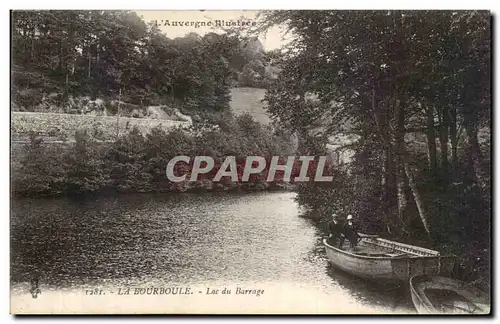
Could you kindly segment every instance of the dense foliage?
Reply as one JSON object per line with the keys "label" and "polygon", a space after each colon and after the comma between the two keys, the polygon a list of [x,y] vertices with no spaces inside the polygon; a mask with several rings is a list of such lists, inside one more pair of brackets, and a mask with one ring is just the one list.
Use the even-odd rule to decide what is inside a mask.
{"label": "dense foliage", "polygon": [[13,59],[12,80],[12,92],[13,102],[20,110],[33,111],[34,107],[46,101],[55,106],[63,106],[69,113],[68,102],[80,97],[118,99],[133,105],[168,104],[173,105],[180,101],[184,109],[205,112],[221,111],[228,108],[230,88],[235,85],[250,86],[265,86],[267,58],[259,41],[255,38],[244,38],[233,35],[210,33],[202,37],[194,33],[174,39],[169,38],[153,23],[146,24],[136,13],[127,11],[50,11],[13,11],[12,16],[12,55]]}
{"label": "dense foliage", "polygon": [[357,140],[348,145],[355,155],[353,161],[344,167],[342,180],[331,184],[307,184],[299,189],[298,201],[303,205],[323,211],[324,216],[335,210],[355,214],[363,230],[408,239],[419,239],[442,246],[450,245],[460,254],[469,251],[476,254],[472,259],[476,269],[487,266],[490,223],[490,175],[489,152],[490,146],[491,66],[490,13],[470,11],[272,11],[264,14],[263,23],[268,27],[281,23],[296,38],[282,54],[280,76],[269,89],[266,97],[270,112],[278,124],[301,135],[301,151],[323,150],[325,145],[313,147],[304,140],[311,137],[327,139],[338,133],[355,135]]}
{"label": "dense foliage", "polygon": [[[218,125],[197,125],[189,132],[179,128],[167,132],[161,127],[155,127],[145,136],[135,127],[112,143],[99,142],[84,130],[76,132],[75,143],[55,144],[45,144],[37,136],[32,136],[24,151],[25,155],[20,162],[21,166],[13,174],[12,182],[14,195],[51,195],[68,194],[77,195],[98,192],[156,192],[208,190],[234,190],[239,189],[252,190],[275,189],[286,186],[278,175],[273,183],[266,182],[267,168],[260,173],[252,176],[249,182],[231,181],[230,177],[223,177],[220,182],[211,182],[226,156],[236,156],[239,181],[248,155],[256,155],[266,157],[269,165],[270,157],[276,155],[288,156],[293,153],[287,137],[274,135],[269,127],[263,126],[247,114],[235,118],[228,116]],[[192,157],[199,155],[211,156],[216,162],[213,171],[207,174],[201,174],[196,182],[171,183],[166,176],[166,168],[169,160],[178,155],[186,155]],[[193,159],[189,165],[178,164],[175,166],[182,169],[189,180]],[[299,165],[298,163],[293,174],[298,175]]]}

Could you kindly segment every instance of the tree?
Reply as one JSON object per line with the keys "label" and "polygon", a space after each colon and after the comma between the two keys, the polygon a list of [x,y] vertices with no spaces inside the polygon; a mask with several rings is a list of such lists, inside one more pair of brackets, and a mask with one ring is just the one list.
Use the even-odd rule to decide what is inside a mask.
{"label": "tree", "polygon": [[13,96],[15,103],[25,110],[34,110],[34,106],[45,102],[55,94],[65,97],[59,106],[72,103],[71,97],[89,96],[93,99],[98,97],[115,99],[122,92],[121,100],[141,106],[164,103],[175,105],[180,103],[187,108],[210,114],[229,110],[229,90],[235,79],[236,69],[241,70],[247,62],[240,38],[235,36],[211,34],[201,37],[193,33],[173,40],[164,35],[153,23],[147,25],[136,13],[128,11],[51,11],[14,11],[12,16],[13,50]]}
{"label": "tree", "polygon": [[[397,235],[408,234],[408,227],[412,220],[411,209],[419,215],[427,233],[432,234],[432,218],[445,217],[446,211],[441,209],[439,216],[430,216],[430,211],[435,210],[431,196],[424,194],[417,178],[424,177],[427,191],[441,195],[454,180],[449,173],[449,157],[448,142],[452,142],[452,169],[461,168],[457,165],[458,137],[457,124],[463,119],[464,128],[468,129],[468,143],[475,182],[483,188],[488,188],[486,163],[477,138],[478,129],[488,120],[489,112],[489,29],[489,14],[484,12],[365,11],[271,11],[263,14],[263,27],[267,28],[276,24],[282,24],[296,37],[285,52],[279,80],[272,84],[266,95],[270,113],[284,127],[307,134],[316,129],[314,116],[322,122],[323,131],[328,138],[338,132],[356,134],[363,145],[354,146],[360,156],[369,157],[371,163],[377,163],[381,181],[372,181],[372,171],[365,170],[357,181],[368,181],[371,186],[378,186],[380,194],[380,215],[362,216],[368,218],[383,219],[387,232]],[[428,163],[424,169],[420,160],[423,147],[428,154]],[[307,105],[307,96],[314,96],[316,100]],[[427,140],[422,142],[420,132],[426,133]],[[436,136],[439,140],[439,152],[436,146]]]}
{"label": "tree", "polygon": [[64,158],[65,164],[71,166],[66,175],[68,184],[68,192],[76,195],[96,192],[109,185],[109,174],[105,168],[105,164],[99,151],[95,144],[93,143],[85,130],[81,131],[77,131],[75,137],[75,142],[70,150],[66,151]]}

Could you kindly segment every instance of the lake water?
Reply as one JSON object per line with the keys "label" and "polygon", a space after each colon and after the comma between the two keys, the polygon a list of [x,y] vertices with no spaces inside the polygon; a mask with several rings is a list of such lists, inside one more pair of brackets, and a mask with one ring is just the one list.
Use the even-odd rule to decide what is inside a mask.
{"label": "lake water", "polygon": [[[322,313],[415,313],[410,300],[395,290],[384,289],[336,270],[329,265],[321,244],[321,233],[311,221],[300,217],[301,211],[293,199],[294,193],[273,193],[230,194],[130,195],[75,201],[67,199],[16,199],[11,201],[11,292],[13,306],[50,311],[76,312],[80,311],[133,313],[138,312],[183,312]],[[136,296],[132,295],[118,296],[119,291],[139,287],[189,287],[193,295]],[[39,282],[41,293],[35,300],[29,292],[31,277],[40,276]],[[265,290],[259,296],[235,294],[238,290]],[[85,289],[102,288],[103,294],[99,296],[88,296]],[[232,291],[230,295],[220,294],[224,288]],[[207,291],[219,290],[219,294],[207,295]]]}

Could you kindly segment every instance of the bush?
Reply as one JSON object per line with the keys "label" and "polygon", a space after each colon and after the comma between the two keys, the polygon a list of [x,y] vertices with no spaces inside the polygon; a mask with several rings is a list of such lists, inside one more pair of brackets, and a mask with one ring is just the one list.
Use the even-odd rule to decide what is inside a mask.
{"label": "bush", "polygon": [[[246,114],[236,118],[227,115],[218,121],[220,126],[196,125],[190,133],[180,128],[175,128],[167,132],[162,126],[153,127],[144,137],[139,128],[134,127],[122,135],[113,143],[100,143],[95,139],[101,136],[99,127],[90,130],[91,134],[85,129],[76,132],[74,144],[54,145],[55,144],[42,145],[42,141],[33,134],[29,145],[24,149],[27,153],[21,163],[21,172],[14,175],[14,193],[28,195],[85,194],[109,189],[113,191],[128,192],[207,190],[231,190],[243,187],[263,190],[268,188],[267,184],[263,184],[264,174],[252,177],[253,184],[233,183],[227,179],[218,184],[213,184],[211,180],[227,155],[237,156],[238,173],[241,178],[247,155],[261,155],[268,158],[273,155],[287,155],[291,153],[290,145],[285,137],[273,135],[270,129],[262,126]],[[217,161],[213,172],[202,176],[199,183],[172,184],[166,177],[165,169],[170,159],[178,155],[210,155]],[[283,181],[277,180],[273,185],[278,186]],[[191,164],[183,171],[190,172]]]}

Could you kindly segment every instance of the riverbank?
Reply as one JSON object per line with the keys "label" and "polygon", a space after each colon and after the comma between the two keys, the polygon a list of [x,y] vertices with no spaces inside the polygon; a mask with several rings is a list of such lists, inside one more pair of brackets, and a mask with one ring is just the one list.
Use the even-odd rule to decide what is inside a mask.
{"label": "riverbank", "polygon": [[[465,282],[489,294],[491,289],[490,265],[491,261],[490,258],[491,252],[489,248],[479,241],[473,242],[467,245],[461,244],[441,244],[438,242],[430,242],[427,240],[405,239],[388,235],[385,233],[370,232],[369,234],[378,235],[386,239],[427,248],[437,250],[443,255],[456,255],[456,260],[455,267],[451,276]],[[331,219],[318,211],[307,210],[300,215],[302,218],[307,219],[318,228],[322,236],[326,236],[330,233],[327,228],[327,224]]]}
{"label": "riverbank", "polygon": [[[196,124],[188,131],[181,128],[166,129],[162,124],[145,130],[134,126],[121,133],[112,141],[98,140],[92,132],[92,127],[82,127],[75,132],[73,141],[51,141],[35,132],[30,132],[23,143],[13,143],[11,154],[11,174],[12,194],[16,196],[48,196],[97,194],[103,192],[137,193],[150,192],[184,192],[293,190],[293,186],[284,182],[278,171],[274,181],[268,183],[267,178],[268,167],[258,174],[252,174],[248,182],[240,182],[247,156],[261,156],[269,160],[273,156],[286,156],[293,155],[293,148],[289,136],[274,134],[272,129],[257,122],[248,113],[236,117],[229,114],[212,127]],[[207,173],[198,175],[196,181],[171,182],[166,176],[166,168],[170,160],[179,155],[185,155],[193,158],[200,155],[212,157],[215,161],[213,170]],[[224,177],[219,181],[212,181],[227,156],[235,156],[239,181],[234,181],[229,177]],[[177,163],[174,172],[190,175],[193,165],[192,160],[189,164]]]}
{"label": "riverbank", "polygon": [[27,192],[29,193],[15,191],[15,188],[11,193],[11,198],[60,198],[64,197],[72,199],[82,200],[99,197],[109,197],[133,195],[147,195],[154,194],[171,195],[175,196],[181,194],[199,194],[212,193],[210,194],[224,193],[237,195],[240,194],[248,194],[258,192],[267,192],[271,193],[288,192],[294,192],[296,189],[296,185],[291,183],[269,183],[265,182],[255,183],[235,183],[231,185],[227,185],[219,183],[215,183],[209,179],[204,181],[187,182],[167,188],[133,191],[118,191],[112,188],[104,188],[98,191],[82,193],[83,192],[59,192],[55,193],[51,192],[40,193]]}

